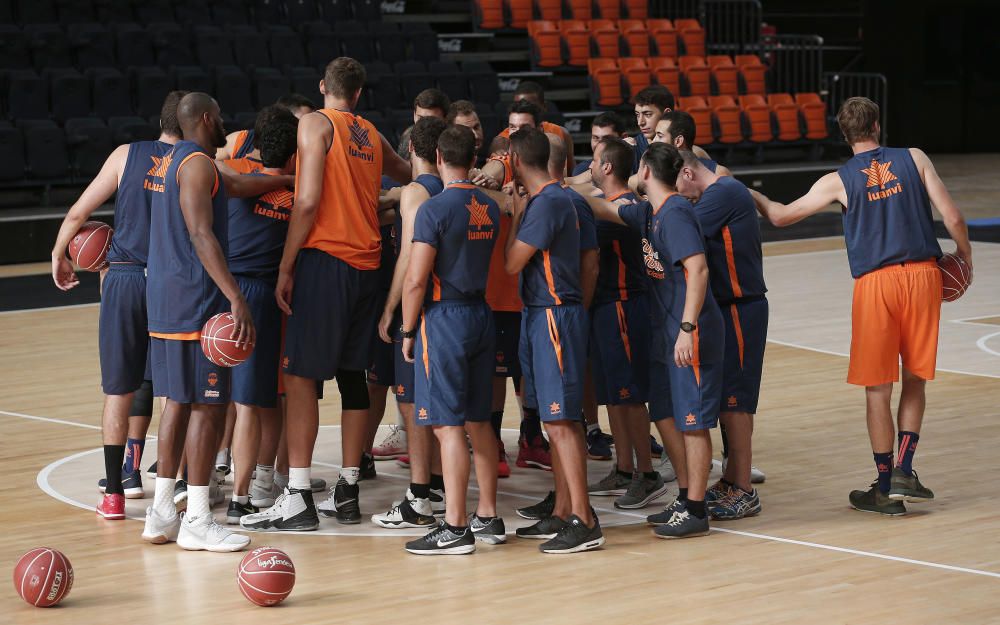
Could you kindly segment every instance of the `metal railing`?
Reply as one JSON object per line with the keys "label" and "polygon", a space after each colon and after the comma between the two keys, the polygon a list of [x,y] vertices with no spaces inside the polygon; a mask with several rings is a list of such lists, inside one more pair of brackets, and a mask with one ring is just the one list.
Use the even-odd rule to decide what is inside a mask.
{"label": "metal railing", "polygon": [[827,107],[831,115],[835,116],[843,102],[851,97],[860,96],[867,97],[879,105],[880,111],[881,142],[884,146],[887,142],[887,127],[888,93],[886,77],[882,74],[874,73],[850,72],[828,72],[823,74],[824,89],[827,95]]}
{"label": "metal railing", "polygon": [[706,33],[706,46],[709,54],[742,54],[759,45],[762,19],[761,3],[757,0],[701,0],[701,23]]}
{"label": "metal railing", "polygon": [[650,17],[673,19],[684,18],[702,19],[702,0],[651,0],[650,5]]}
{"label": "metal railing", "polygon": [[764,62],[769,65],[769,92],[776,93],[819,92],[823,84],[823,39],[816,35],[776,35],[764,39],[757,48]]}

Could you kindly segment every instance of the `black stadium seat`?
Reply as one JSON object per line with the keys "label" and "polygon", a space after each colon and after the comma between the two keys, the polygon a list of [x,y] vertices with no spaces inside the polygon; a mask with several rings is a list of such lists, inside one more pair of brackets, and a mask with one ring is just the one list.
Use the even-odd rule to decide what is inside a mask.
{"label": "black stadium seat", "polygon": [[242,112],[237,114],[233,118],[233,125],[236,129],[241,130],[253,128],[256,120],[257,114],[256,112]]}
{"label": "black stadium seat", "polygon": [[37,124],[23,128],[28,168],[33,178],[41,180],[51,180],[67,178],[69,171],[69,162],[64,133],[59,127],[52,123],[48,125]]}
{"label": "black stadium seat", "polygon": [[215,67],[215,90],[208,93],[214,93],[222,110],[226,115],[231,116],[242,112],[255,111],[251,93],[250,79],[239,67],[231,66]]}
{"label": "black stadium seat", "polygon": [[49,113],[48,82],[30,69],[23,70],[12,70],[8,75],[7,83],[8,87],[7,108],[8,116],[14,119],[48,119]]}
{"label": "black stadium seat", "polygon": [[488,62],[482,61],[463,61],[461,66],[463,74],[468,78],[471,95],[477,102],[497,102],[500,98],[500,93],[497,75]]}
{"label": "black stadium seat", "polygon": [[95,3],[97,22],[107,25],[134,22],[135,18],[131,3],[127,0],[97,0]]}
{"label": "black stadium seat", "polygon": [[285,32],[275,32],[270,35],[269,49],[272,64],[276,67],[290,67],[303,66],[307,64],[303,44],[300,36],[289,30]]}
{"label": "black stadium seat", "polygon": [[209,93],[214,93],[214,86],[211,78],[207,72],[202,68],[197,66],[179,66],[171,68],[174,76],[177,89]]}
{"label": "black stadium seat", "polygon": [[197,60],[203,66],[235,65],[236,61],[229,36],[216,32],[210,33],[199,33],[196,37]]}
{"label": "black stadium seat", "polygon": [[246,69],[253,67],[267,67],[271,65],[266,36],[259,34],[232,34],[232,47],[238,65]]}
{"label": "black stadium seat", "polygon": [[402,99],[407,103],[412,102],[416,96],[423,90],[433,86],[433,81],[427,72],[423,63],[419,61],[404,61],[395,64],[395,72],[398,76],[400,85],[402,92]]}
{"label": "black stadium seat", "polygon": [[134,23],[122,23],[115,26],[115,45],[117,58],[121,60],[122,65],[128,67],[151,66],[155,64],[156,56],[154,50],[152,38],[149,32],[139,25]]}
{"label": "black stadium seat", "polygon": [[20,179],[24,177],[26,167],[22,132],[20,128],[8,126],[0,126],[0,180],[7,181]]}
{"label": "black stadium seat", "polygon": [[353,15],[355,19],[363,21],[376,21],[381,19],[381,0],[355,0],[351,3],[353,10]]}
{"label": "black stadium seat", "polygon": [[40,70],[45,69],[73,67],[73,62],[68,37],[58,24],[48,23],[46,24],[30,24],[25,26],[25,30],[35,67]]}
{"label": "black stadium seat", "polygon": [[285,95],[290,91],[288,78],[278,70],[271,68],[263,68],[257,67],[251,72],[251,81],[254,92],[255,110],[274,103],[279,98]]}
{"label": "black stadium seat", "polygon": [[351,6],[355,0],[320,0],[319,3],[323,14],[323,18],[327,23],[332,24],[342,20],[348,20],[352,18],[352,13]]}
{"label": "black stadium seat", "polygon": [[51,70],[46,73],[50,83],[51,116],[58,121],[63,122],[69,118],[89,116],[91,112],[90,83],[87,78],[75,70]]}
{"label": "black stadium seat", "polygon": [[96,175],[100,170],[108,156],[114,148],[111,131],[99,118],[87,117],[68,119],[65,124],[66,142],[71,155],[71,163],[76,174],[88,178]]}
{"label": "black stadium seat", "polygon": [[132,71],[130,76],[136,96],[136,112],[143,117],[148,117],[159,114],[166,96],[174,87],[175,83],[172,77],[159,67],[141,67]]}
{"label": "black stadium seat", "polygon": [[285,5],[288,23],[293,24],[297,24],[306,21],[315,20],[319,18],[317,4],[316,0],[285,0]]}
{"label": "black stadium seat", "polygon": [[157,128],[141,118],[133,116],[127,116],[123,117],[114,117],[108,120],[108,125],[112,132],[113,141],[116,145],[143,140],[154,140],[159,136],[159,132]]}
{"label": "black stadium seat", "polygon": [[31,66],[31,59],[27,39],[22,31],[17,25],[0,23],[0,69],[19,69]]}
{"label": "black stadium seat", "polygon": [[398,25],[392,22],[375,21],[377,22],[369,22],[369,29],[378,47],[378,59],[391,63],[406,60],[406,40],[401,34]]}
{"label": "black stadium seat", "polygon": [[88,24],[73,24],[68,27],[69,40],[73,50],[76,61],[76,67],[84,68],[116,65],[114,46],[114,40],[107,29],[103,25],[90,23]]}
{"label": "black stadium seat", "polygon": [[144,24],[150,25],[156,23],[160,23],[175,22],[175,17],[171,0],[137,0],[133,2],[133,11],[137,20]]}
{"label": "black stadium seat", "polygon": [[49,23],[56,22],[58,18],[55,3],[51,0],[16,0],[16,12],[19,18],[19,22],[26,24]]}
{"label": "black stadium seat", "polygon": [[438,37],[428,24],[421,22],[408,25],[408,35],[410,44],[412,48],[412,58],[420,59],[426,62],[432,60],[436,60],[439,58]]}
{"label": "black stadium seat", "polygon": [[131,92],[128,79],[116,68],[90,68],[86,73],[90,81],[94,115],[102,119],[131,114],[134,110],[131,100]]}
{"label": "black stadium seat", "polygon": [[209,8],[209,3],[198,0],[174,0],[174,12],[176,21],[181,24],[187,27],[195,27],[201,25],[213,24]]}
{"label": "black stadium seat", "polygon": [[334,24],[334,33],[341,41],[343,53],[363,63],[369,63],[375,59],[374,40],[368,32],[365,24],[354,20],[348,20]]}
{"label": "black stadium seat", "polygon": [[465,99],[469,99],[468,81],[467,77],[460,71],[458,66],[455,62],[449,61],[431,61],[428,65],[428,73],[435,78],[439,89],[449,95],[452,100]]}
{"label": "black stadium seat", "polygon": [[341,41],[338,35],[328,34],[320,34],[312,37],[306,44],[308,64],[317,67],[323,67],[335,58],[341,56]]}
{"label": "black stadium seat", "polygon": [[55,0],[58,16],[58,21],[62,24],[69,25],[89,23],[96,23],[97,19],[97,15],[93,3],[89,0]]}
{"label": "black stadium seat", "polygon": [[214,0],[210,5],[213,23],[229,26],[236,24],[250,24],[250,17],[246,0]]}
{"label": "black stadium seat", "polygon": [[291,80],[291,91],[304,95],[312,100],[317,109],[323,105],[323,100],[321,95],[318,91],[318,85],[322,75],[314,68],[302,66],[289,68],[285,73]]}
{"label": "black stadium seat", "polygon": [[191,39],[179,24],[171,22],[150,24],[148,28],[156,51],[156,63],[165,67],[175,65],[192,65],[196,63],[195,51]]}
{"label": "black stadium seat", "polygon": [[252,10],[256,23],[261,26],[284,23],[285,19],[281,0],[254,0]]}

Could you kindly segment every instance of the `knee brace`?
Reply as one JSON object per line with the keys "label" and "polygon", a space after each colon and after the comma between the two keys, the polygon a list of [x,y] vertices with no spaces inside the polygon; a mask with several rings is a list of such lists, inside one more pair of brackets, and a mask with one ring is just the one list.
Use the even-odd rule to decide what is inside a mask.
{"label": "knee brace", "polygon": [[144,380],[140,386],[134,393],[131,407],[129,413],[130,416],[152,417],[153,407],[153,391],[152,382],[148,380]]}
{"label": "knee brace", "polygon": [[337,370],[336,379],[341,398],[342,408],[345,410],[367,410],[370,406],[370,401],[368,392],[366,379],[364,371],[356,370]]}

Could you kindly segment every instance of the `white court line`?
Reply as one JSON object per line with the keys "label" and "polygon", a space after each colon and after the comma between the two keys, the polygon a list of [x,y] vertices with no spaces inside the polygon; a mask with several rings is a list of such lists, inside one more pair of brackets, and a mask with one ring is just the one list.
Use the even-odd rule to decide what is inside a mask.
{"label": "white court line", "polygon": [[1000,331],[983,336],[979,339],[976,344],[977,348],[989,354],[1000,357],[1000,353],[987,346],[986,343],[992,338],[1000,335]]}
{"label": "white court line", "polygon": [[71,305],[67,305],[46,307],[0,311],[0,315],[8,315],[22,313],[33,313],[50,311],[68,309],[73,309],[99,306],[100,302],[95,302],[93,303],[88,303]]}
{"label": "white court line", "polygon": [[0,410],[0,415],[12,416],[26,419],[61,424],[84,428],[98,430],[103,429],[99,426],[45,417],[36,416],[13,412],[4,411]]}

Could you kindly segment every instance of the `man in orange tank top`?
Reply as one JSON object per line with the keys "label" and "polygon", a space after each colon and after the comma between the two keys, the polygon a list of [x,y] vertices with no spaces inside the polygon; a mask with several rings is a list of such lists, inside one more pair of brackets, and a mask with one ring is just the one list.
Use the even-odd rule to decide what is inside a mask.
{"label": "man in orange tank top", "polygon": [[276,286],[277,304],[289,316],[282,366],[287,402],[286,434],[289,457],[289,485],[271,509],[245,518],[244,527],[297,531],[317,529],[319,522],[310,487],[310,469],[318,428],[317,380],[337,379],[342,404],[343,466],[334,494],[337,522],[355,524],[362,519],[358,502],[361,455],[366,444],[369,401],[364,371],[369,362],[370,337],[375,327],[381,244],[378,213],[379,190],[383,172],[403,184],[411,181],[410,165],[398,156],[370,122],[350,112],[358,103],[365,80],[365,69],[355,58],[339,57],[328,65],[319,87],[324,96],[324,108],[303,117],[298,128],[298,161],[294,206]]}

